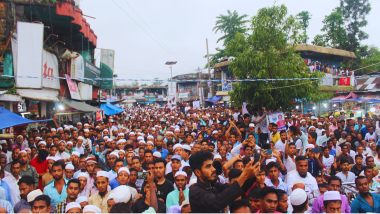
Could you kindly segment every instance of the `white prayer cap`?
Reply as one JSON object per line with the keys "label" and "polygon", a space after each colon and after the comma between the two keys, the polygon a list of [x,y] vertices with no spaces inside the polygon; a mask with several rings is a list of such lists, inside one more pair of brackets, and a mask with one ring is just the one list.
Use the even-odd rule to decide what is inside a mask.
{"label": "white prayer cap", "polygon": [[312,116],[311,115],[311,119],[316,119],[316,117]]}
{"label": "white prayer cap", "polygon": [[88,174],[84,172],[80,172],[78,175],[78,178],[83,177],[84,177],[88,180],[89,179],[89,175]]}
{"label": "white prayer cap", "polygon": [[296,184],[305,184],[304,180],[303,179],[299,179],[293,182],[293,186]]}
{"label": "white prayer cap", "polygon": [[125,155],[125,151],[121,149],[120,151],[119,149],[119,152],[123,152]]}
{"label": "white prayer cap", "polygon": [[180,207],[181,207],[181,210],[184,206],[189,205],[190,205],[189,199],[187,199],[183,201]]}
{"label": "white prayer cap", "polygon": [[56,129],[54,128],[52,128],[51,131],[56,131]]}
{"label": "white prayer cap", "polygon": [[275,162],[275,160],[270,158],[271,159],[266,159],[266,165],[267,165],[271,162]]}
{"label": "white prayer cap", "polygon": [[161,153],[157,151],[153,153],[153,156],[159,158],[161,158]]}
{"label": "white prayer cap", "polygon": [[119,157],[119,156],[118,152],[114,151],[110,153],[110,157],[111,155],[115,155],[118,159]]}
{"label": "white prayer cap", "polygon": [[73,142],[72,141],[68,141],[67,144],[69,144],[73,145]]}
{"label": "white prayer cap", "polygon": [[85,123],[84,126],[89,126],[89,124],[87,123]]}
{"label": "white prayer cap", "polygon": [[307,129],[310,130],[312,128],[316,129],[315,128],[314,126],[311,126]]}
{"label": "white prayer cap", "polygon": [[105,177],[109,178],[109,173],[106,171],[100,170],[102,171],[98,171],[97,173],[97,177]]}
{"label": "white prayer cap", "polygon": [[88,198],[85,196],[78,196],[78,198],[76,200],[77,204],[78,203],[88,202]]}
{"label": "white prayer cap", "polygon": [[85,129],[82,131],[86,132],[89,132],[89,129]]}
{"label": "white prayer cap", "polygon": [[46,147],[46,142],[44,141],[40,141],[38,144],[38,146],[42,144],[44,144]]}
{"label": "white prayer cap", "polygon": [[147,144],[150,144],[154,146],[154,143],[152,141],[148,141]]}
{"label": "white prayer cap", "polygon": [[189,145],[185,144],[181,146],[183,147],[182,148],[185,150],[191,151],[191,149]]}
{"label": "white prayer cap", "polygon": [[78,121],[77,126],[78,124],[83,125],[81,124],[83,123],[79,122]]}
{"label": "white prayer cap", "polygon": [[79,139],[84,140],[84,137],[82,136],[80,136],[76,139]]}
{"label": "white prayer cap", "polygon": [[6,140],[2,140],[1,139],[0,144],[6,144],[8,142]]}
{"label": "white prayer cap", "polygon": [[34,201],[34,199],[38,196],[43,195],[42,191],[39,189],[35,189],[37,190],[34,190],[30,192],[29,193],[27,196],[27,202],[29,203],[33,201]]}
{"label": "white prayer cap", "polygon": [[73,125],[69,125],[69,127],[70,129],[74,127]]}
{"label": "white prayer cap", "polygon": [[42,138],[40,137],[36,137],[35,139],[37,142],[37,138],[38,140]]}
{"label": "white prayer cap", "polygon": [[[218,134],[218,131],[216,130],[215,129],[212,133],[212,135],[217,134]],[[195,134],[195,133],[194,132],[194,134]]]}
{"label": "white prayer cap", "polygon": [[182,148],[181,144],[178,143],[173,146],[173,150],[174,152],[176,148],[181,147]]}
{"label": "white prayer cap", "polygon": [[67,164],[65,168],[67,171],[67,169],[74,170],[74,166],[71,164]]}
{"label": "white prayer cap", "polygon": [[137,137],[138,142],[139,141],[142,140],[144,140],[144,137],[141,136]]}
{"label": "white prayer cap", "polygon": [[221,156],[219,155],[215,155],[214,157],[214,161],[216,159],[221,159]]}
{"label": "white prayer cap", "polygon": [[255,124],[254,123],[250,123],[249,126],[250,127],[255,127]]}
{"label": "white prayer cap", "polygon": [[118,173],[121,173],[123,171],[127,172],[129,176],[130,172],[129,169],[126,167],[121,167],[118,171]]}
{"label": "white prayer cap", "polygon": [[80,153],[76,151],[72,152],[72,155],[76,155],[76,156],[80,157]]}
{"label": "white prayer cap", "polygon": [[322,126],[323,124],[320,122],[317,124]]}
{"label": "white prayer cap", "polygon": [[57,130],[57,131],[62,130],[64,129],[62,127],[58,127]]}
{"label": "white prayer cap", "polygon": [[103,132],[108,132],[108,129],[104,129]]}
{"label": "white prayer cap", "polygon": [[119,133],[118,136],[124,136],[124,133]]}
{"label": "white prayer cap", "polygon": [[171,134],[172,136],[173,132],[169,131],[165,133],[167,134]]}
{"label": "white prayer cap", "polygon": [[305,119],[303,119],[299,121],[301,122],[301,123],[305,121]]}
{"label": "white prayer cap", "polygon": [[187,176],[186,172],[180,171],[179,171],[175,173],[175,177],[182,175],[186,177],[187,177]]}
{"label": "white prayer cap", "polygon": [[148,134],[147,139],[152,138],[153,139],[155,138],[151,135],[149,135]]}
{"label": "white prayer cap", "polygon": [[19,152],[19,156],[22,152],[23,153],[27,154],[28,153],[24,150],[22,150]]}
{"label": "white prayer cap", "polygon": [[86,160],[88,162],[90,162],[97,163],[96,159],[91,157],[87,157]]}
{"label": "white prayer cap", "polygon": [[52,160],[57,161],[58,158],[51,156],[50,156],[45,159],[47,160]]}
{"label": "white prayer cap", "polygon": [[129,136],[130,135],[136,135],[135,132],[130,132]]}
{"label": "white prayer cap", "polygon": [[177,128],[173,131],[177,132],[175,131],[181,131],[179,130],[181,129]]}
{"label": "white prayer cap", "polygon": [[67,205],[65,209],[66,214],[70,209],[77,208],[81,209],[81,205],[77,202],[71,202],[68,204]]}
{"label": "white prayer cap", "polygon": [[107,201],[112,199],[112,201],[114,197],[112,192],[110,195],[109,193],[109,196],[107,200]]}
{"label": "white prayer cap", "polygon": [[25,148],[25,151],[31,151],[31,149],[29,148]]}
{"label": "white prayer cap", "polygon": [[83,209],[83,213],[101,213],[101,209],[94,205],[86,205]]}
{"label": "white prayer cap", "polygon": [[145,144],[147,143],[143,140],[139,141],[139,143],[141,143]]}
{"label": "white prayer cap", "polygon": [[107,136],[103,137],[104,140],[109,139],[109,138],[110,137]]}
{"label": "white prayer cap", "polygon": [[120,203],[126,203],[130,200],[132,195],[131,194],[129,187],[125,185],[121,185],[113,190],[114,197],[113,198],[115,202],[115,204]]}
{"label": "white prayer cap", "polygon": [[332,114],[329,118],[333,118]]}
{"label": "white prayer cap", "polygon": [[296,189],[292,192],[290,196],[290,200],[292,205],[297,206],[303,204],[308,198],[306,193],[305,190],[298,188]]}
{"label": "white prayer cap", "polygon": [[[192,132],[191,135],[196,135],[196,133],[194,132]],[[216,132],[217,132],[217,131],[216,130]]]}
{"label": "white prayer cap", "polygon": [[110,142],[114,140],[112,138],[108,138],[108,139],[106,140]]}
{"label": "white prayer cap", "polygon": [[323,197],[324,199],[322,200],[326,201],[341,200],[340,193],[337,191],[327,191],[328,192],[325,192]]}
{"label": "white prayer cap", "polygon": [[316,147],[312,144],[307,144],[306,149],[313,148],[314,148]]}

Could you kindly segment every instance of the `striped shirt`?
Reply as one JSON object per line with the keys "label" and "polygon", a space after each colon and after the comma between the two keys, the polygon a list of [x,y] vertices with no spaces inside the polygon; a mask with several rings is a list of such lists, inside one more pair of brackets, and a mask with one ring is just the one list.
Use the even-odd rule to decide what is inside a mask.
{"label": "striped shirt", "polygon": [[55,213],[66,213],[65,211],[67,204],[66,198],[65,200],[61,202],[55,207],[54,212]]}

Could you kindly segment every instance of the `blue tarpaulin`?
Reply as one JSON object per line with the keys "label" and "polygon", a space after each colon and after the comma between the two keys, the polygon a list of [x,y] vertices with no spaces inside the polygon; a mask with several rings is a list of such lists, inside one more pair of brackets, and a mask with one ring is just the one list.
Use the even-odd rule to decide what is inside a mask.
{"label": "blue tarpaulin", "polygon": [[15,126],[27,124],[32,123],[44,122],[52,120],[53,119],[42,120],[38,120],[38,121],[25,118],[10,111],[1,107],[0,108],[0,119],[1,121],[0,126],[0,130],[3,129]]}
{"label": "blue tarpaulin", "polygon": [[101,104],[101,109],[105,110],[104,111],[104,114],[107,115],[112,115],[120,113],[124,111],[123,109],[118,108],[111,104],[107,103],[108,104]]}
{"label": "blue tarpaulin", "polygon": [[204,100],[204,101],[216,103],[217,102],[223,97],[221,96],[216,96],[209,98]]}

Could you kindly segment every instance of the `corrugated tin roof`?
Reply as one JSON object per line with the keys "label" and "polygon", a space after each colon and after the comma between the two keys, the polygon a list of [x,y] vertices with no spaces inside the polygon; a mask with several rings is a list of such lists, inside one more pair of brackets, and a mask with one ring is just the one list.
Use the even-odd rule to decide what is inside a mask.
{"label": "corrugated tin roof", "polygon": [[380,77],[369,77],[367,78],[357,78],[357,83],[356,90],[360,91],[371,90],[377,89],[379,87],[375,87],[380,83]]}
{"label": "corrugated tin roof", "polygon": [[356,58],[356,56],[353,52],[337,49],[319,46],[313,45],[304,44],[300,44],[295,47],[295,51],[307,51],[325,54],[334,55],[351,58]]}

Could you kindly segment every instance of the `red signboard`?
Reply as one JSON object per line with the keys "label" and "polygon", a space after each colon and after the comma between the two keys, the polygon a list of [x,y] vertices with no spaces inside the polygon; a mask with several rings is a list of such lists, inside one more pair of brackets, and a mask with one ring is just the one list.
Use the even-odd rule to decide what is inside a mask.
{"label": "red signboard", "polygon": [[350,86],[350,77],[346,77],[348,78],[340,78],[339,81],[339,85]]}

